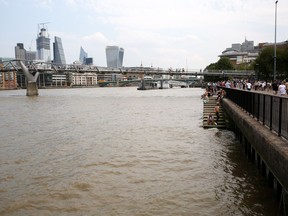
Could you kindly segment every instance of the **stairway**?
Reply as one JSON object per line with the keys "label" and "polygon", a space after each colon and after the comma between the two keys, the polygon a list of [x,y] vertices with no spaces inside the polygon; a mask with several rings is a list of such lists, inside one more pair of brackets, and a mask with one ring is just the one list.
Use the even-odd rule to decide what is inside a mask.
{"label": "stairway", "polygon": [[217,97],[215,96],[210,96],[209,99],[209,101],[205,103],[203,103],[203,127],[206,128],[226,128],[225,117],[223,111],[223,109],[220,102],[220,108],[219,113],[220,117],[218,121],[217,126],[216,124],[210,125],[209,126],[207,121],[209,115],[211,112],[214,118],[214,122],[216,122],[216,115],[214,111],[214,107],[215,107],[217,101]]}

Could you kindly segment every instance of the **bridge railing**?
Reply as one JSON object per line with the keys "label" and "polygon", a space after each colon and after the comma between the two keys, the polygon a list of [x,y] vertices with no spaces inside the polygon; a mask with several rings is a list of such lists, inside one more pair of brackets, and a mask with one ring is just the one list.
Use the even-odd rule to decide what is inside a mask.
{"label": "bridge railing", "polygon": [[288,98],[284,96],[278,96],[254,91],[250,91],[228,88],[223,88],[226,92],[226,97],[238,105],[264,125],[268,127],[272,131],[276,132],[280,136],[285,137],[283,138],[288,139]]}

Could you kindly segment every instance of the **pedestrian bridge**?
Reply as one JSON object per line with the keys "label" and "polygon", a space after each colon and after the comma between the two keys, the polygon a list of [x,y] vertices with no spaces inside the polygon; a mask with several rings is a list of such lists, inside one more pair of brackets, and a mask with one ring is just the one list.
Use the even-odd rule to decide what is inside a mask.
{"label": "pedestrian bridge", "polygon": [[147,67],[129,67],[117,68],[101,67],[89,65],[68,64],[66,65],[58,65],[51,63],[36,61],[28,62],[25,60],[14,59],[14,60],[0,62],[0,74],[2,77],[2,73],[7,73],[12,72],[16,73],[20,75],[24,74],[28,82],[27,87],[27,96],[31,96],[38,95],[38,89],[37,82],[39,75],[51,74],[68,75],[72,73],[94,73],[98,75],[112,75],[119,74],[125,76],[131,75],[139,77],[142,81],[142,86],[144,86],[145,76],[152,76],[163,79],[165,77],[166,80],[168,78],[173,79],[188,79],[193,77],[197,79],[200,77],[204,78],[209,77],[219,77],[216,79],[227,79],[227,77],[242,77],[242,78],[254,76],[256,72],[252,71],[238,71],[232,70],[211,71],[175,69],[170,68],[166,69]]}
{"label": "pedestrian bridge", "polygon": [[[123,74],[156,75],[163,76],[161,75],[180,76],[204,76],[221,76],[219,77],[239,76],[246,77],[255,76],[255,71],[247,70],[209,70],[201,71],[203,70],[175,69],[170,68],[164,69],[165,68],[142,67],[133,67],[113,68],[97,66],[87,65],[70,64],[64,65],[58,65],[51,63],[36,61],[32,61],[25,65],[31,74],[36,73],[36,72],[43,73],[59,73],[59,74],[76,72],[79,73],[83,73],[87,72],[99,74]],[[17,71],[18,73],[22,73],[23,69],[19,63],[20,61],[27,62],[27,60],[14,59],[14,60],[0,62],[0,72],[8,72]]]}

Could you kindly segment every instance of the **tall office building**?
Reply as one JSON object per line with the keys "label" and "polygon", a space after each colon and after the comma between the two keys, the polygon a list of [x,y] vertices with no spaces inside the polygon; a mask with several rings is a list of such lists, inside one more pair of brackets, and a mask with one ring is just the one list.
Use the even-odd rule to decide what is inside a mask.
{"label": "tall office building", "polygon": [[[22,43],[17,43],[17,46],[15,46],[15,58],[24,61],[24,62],[23,63],[27,65],[31,61],[37,60],[36,59],[36,52],[34,51],[28,51],[24,48],[24,44]],[[23,60],[26,60],[27,61],[25,61]]]}
{"label": "tall office building", "polygon": [[79,61],[83,64],[85,64],[86,58],[88,58],[88,53],[84,51],[84,50],[81,45],[80,50],[80,54]]}
{"label": "tall office building", "polygon": [[50,39],[46,30],[47,29],[43,26],[40,31],[38,35],[36,40],[37,54],[37,58],[38,60],[42,60],[46,62],[50,62],[51,61],[50,44]]}
{"label": "tall office building", "polygon": [[107,67],[117,68],[121,68],[123,66],[124,50],[124,49],[117,46],[107,46],[106,49],[106,53]]}
{"label": "tall office building", "polygon": [[36,60],[37,56],[37,52],[35,51],[26,51],[26,60],[29,61],[27,62]]}
{"label": "tall office building", "polygon": [[55,42],[53,44],[53,54],[54,58],[53,63],[59,65],[65,65],[66,63],[64,52],[63,45],[62,47],[62,42],[60,37],[55,36]]}
{"label": "tall office building", "polygon": [[24,44],[22,43],[17,43],[17,45],[15,47],[15,57],[16,59],[25,60],[26,58],[26,50],[24,48]]}

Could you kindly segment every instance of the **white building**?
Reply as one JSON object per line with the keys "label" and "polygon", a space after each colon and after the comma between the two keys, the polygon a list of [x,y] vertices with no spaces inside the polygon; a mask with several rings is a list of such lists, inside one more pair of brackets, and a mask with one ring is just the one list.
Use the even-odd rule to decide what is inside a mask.
{"label": "white building", "polygon": [[87,73],[72,73],[71,78],[72,85],[79,86],[96,86],[97,84],[97,74],[93,73],[85,72]]}
{"label": "white building", "polygon": [[236,65],[243,64],[243,63],[247,64],[253,61],[258,57],[259,53],[259,47],[255,47],[254,45],[254,41],[248,41],[245,37],[245,41],[241,44],[240,43],[232,44],[233,45],[229,48],[226,48],[219,57],[221,58],[228,57],[232,64]]}

